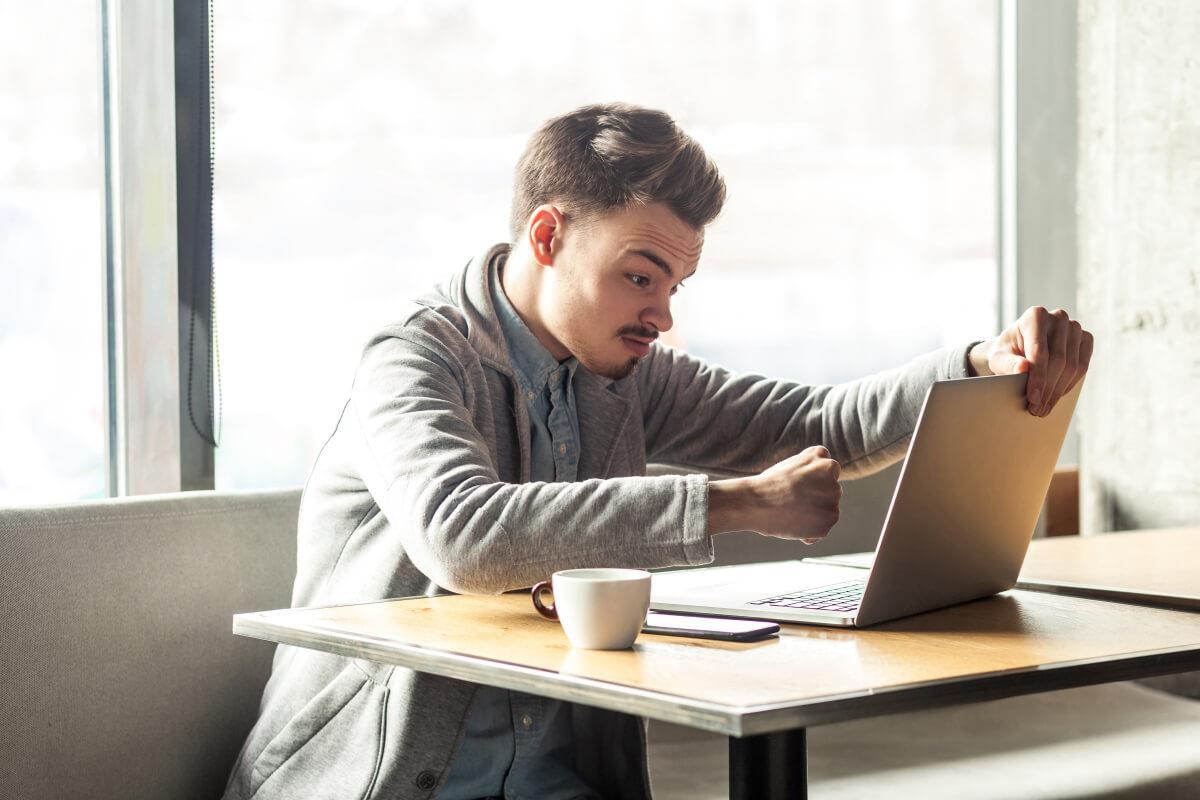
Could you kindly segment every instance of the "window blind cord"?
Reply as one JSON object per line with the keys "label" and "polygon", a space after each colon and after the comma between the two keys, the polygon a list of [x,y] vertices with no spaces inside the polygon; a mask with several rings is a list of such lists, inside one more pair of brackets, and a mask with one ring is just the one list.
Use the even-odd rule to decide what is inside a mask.
{"label": "window blind cord", "polygon": [[[208,1],[208,39],[209,139],[209,182],[210,190],[208,198],[209,227],[210,299],[212,334],[211,347],[209,353],[208,375],[210,395],[216,404],[215,419],[210,405],[210,428],[212,432],[214,448],[219,446],[222,421],[222,393],[217,315],[217,290],[214,243],[215,149],[215,125],[214,30],[213,0]],[[216,387],[212,386],[215,373]]]}
{"label": "window blind cord", "polygon": [[[207,196],[209,220],[208,237],[210,288],[210,338],[206,362],[207,434],[197,423],[193,398],[193,386],[195,334],[197,310],[196,300],[198,292],[195,270],[192,274],[188,345],[187,400],[189,419],[193,428],[203,441],[215,448],[219,447],[222,406],[217,309],[216,277],[213,238],[213,197],[215,186],[215,94],[213,60],[214,53],[213,2],[208,3],[208,122],[209,145]],[[202,116],[198,114],[195,119],[201,123]],[[216,381],[214,394],[214,373]]]}

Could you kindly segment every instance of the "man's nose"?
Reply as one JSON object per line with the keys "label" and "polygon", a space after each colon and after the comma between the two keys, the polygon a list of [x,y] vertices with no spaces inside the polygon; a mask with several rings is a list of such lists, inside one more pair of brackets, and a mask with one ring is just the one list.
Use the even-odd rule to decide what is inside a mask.
{"label": "man's nose", "polygon": [[668,300],[660,304],[656,304],[644,310],[640,320],[643,324],[651,324],[659,333],[664,333],[670,330],[673,326],[673,318],[670,309],[670,302]]}

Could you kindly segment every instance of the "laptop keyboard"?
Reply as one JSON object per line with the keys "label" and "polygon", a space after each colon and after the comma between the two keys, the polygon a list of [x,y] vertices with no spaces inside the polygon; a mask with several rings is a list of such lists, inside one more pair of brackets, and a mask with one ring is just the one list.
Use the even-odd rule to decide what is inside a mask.
{"label": "laptop keyboard", "polygon": [[750,602],[749,604],[786,608],[796,608],[840,612],[854,611],[858,608],[866,585],[866,581],[850,581],[776,596]]}

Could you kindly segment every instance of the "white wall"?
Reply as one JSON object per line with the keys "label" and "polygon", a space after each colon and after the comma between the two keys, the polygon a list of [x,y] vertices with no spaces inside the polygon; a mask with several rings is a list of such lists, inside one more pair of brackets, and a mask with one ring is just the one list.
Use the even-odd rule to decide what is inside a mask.
{"label": "white wall", "polygon": [[1200,523],[1200,3],[1184,0],[1129,3],[1112,0],[1087,0],[1079,5],[1079,125],[1078,226],[1080,307],[1096,336],[1096,353],[1083,401],[1082,522],[1084,533]]}

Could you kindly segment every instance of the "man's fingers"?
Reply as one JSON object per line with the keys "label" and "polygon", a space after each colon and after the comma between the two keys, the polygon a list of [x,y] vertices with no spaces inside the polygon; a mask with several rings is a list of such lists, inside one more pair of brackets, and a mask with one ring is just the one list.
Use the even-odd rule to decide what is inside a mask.
{"label": "man's fingers", "polygon": [[1079,357],[1079,372],[1076,379],[1076,382],[1082,378],[1089,368],[1094,349],[1094,337],[1089,331],[1083,330],[1081,333],[1081,339]]}
{"label": "man's fingers", "polygon": [[1018,327],[1024,340],[1025,357],[1031,362],[1027,387],[1027,396],[1029,408],[1033,411],[1040,407],[1046,395],[1046,379],[1047,363],[1050,357],[1047,333],[1051,318],[1049,312],[1043,307],[1037,306],[1029,309],[1018,322]]}
{"label": "man's fingers", "polygon": [[1083,328],[1078,322],[1071,320],[1068,324],[1067,360],[1063,373],[1058,383],[1055,403],[1070,392],[1083,374],[1084,369],[1081,365],[1081,352],[1083,337]]}
{"label": "man's fingers", "polygon": [[1042,402],[1033,412],[1040,416],[1046,416],[1065,390],[1064,379],[1069,380],[1069,360],[1073,358],[1071,321],[1066,311],[1060,308],[1052,312],[1047,327],[1047,334],[1049,357],[1047,361],[1045,373],[1045,383],[1042,390]]}
{"label": "man's fingers", "polygon": [[1094,341],[1091,333],[1083,329],[1079,322],[1072,320],[1066,310],[1059,308],[1049,313],[1044,307],[1036,306],[1028,309],[1017,322],[1010,336],[1016,339],[1010,343],[1018,354],[1022,351],[1030,363],[1026,394],[1030,413],[1039,416],[1047,416],[1064,395],[1073,389],[1087,372],[1091,360]]}
{"label": "man's fingers", "polygon": [[1063,394],[1070,392],[1084,377],[1089,367],[1092,356],[1094,343],[1093,334],[1083,329],[1079,323],[1074,323],[1077,327],[1079,338],[1079,342],[1075,360],[1076,367],[1074,376],[1070,383],[1065,389]]}

